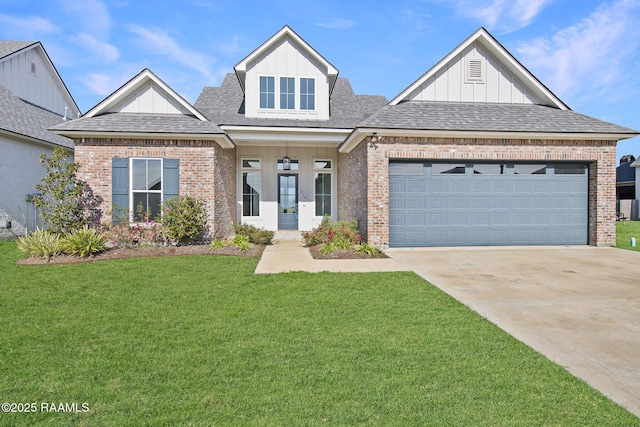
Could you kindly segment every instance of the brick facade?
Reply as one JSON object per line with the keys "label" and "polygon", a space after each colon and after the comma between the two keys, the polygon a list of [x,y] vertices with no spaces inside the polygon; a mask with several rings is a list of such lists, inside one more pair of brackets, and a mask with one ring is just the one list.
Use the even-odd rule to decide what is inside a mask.
{"label": "brick facade", "polygon": [[339,221],[357,219],[359,224],[360,231],[363,236],[367,236],[367,200],[368,182],[364,177],[368,174],[367,157],[367,144],[363,142],[356,147],[351,153],[338,153],[338,160],[337,188],[338,196],[338,210],[337,215]]}
{"label": "brick facade", "polygon": [[545,140],[471,139],[400,137],[386,137],[374,148],[370,148],[366,141],[361,142],[359,147],[354,150],[367,149],[367,155],[367,237],[369,243],[379,247],[388,247],[389,237],[389,180],[389,172],[388,167],[390,159],[445,160],[453,160],[537,161],[549,162],[564,161],[581,161],[589,164],[589,198],[588,202],[589,216],[589,241],[591,245],[604,246],[612,246],[616,244],[615,216],[616,212],[615,179],[616,141]]}
{"label": "brick facade", "polygon": [[212,235],[217,238],[233,235],[233,221],[235,217],[235,149],[223,149],[214,141],[184,140],[114,139],[97,139],[83,138],[75,140],[75,161],[81,165],[77,178],[87,181],[96,195],[103,197],[103,221],[109,219],[107,214],[112,208],[112,158],[144,157],[173,158],[180,160],[179,179],[179,194],[201,198],[207,203],[209,214],[209,224]]}

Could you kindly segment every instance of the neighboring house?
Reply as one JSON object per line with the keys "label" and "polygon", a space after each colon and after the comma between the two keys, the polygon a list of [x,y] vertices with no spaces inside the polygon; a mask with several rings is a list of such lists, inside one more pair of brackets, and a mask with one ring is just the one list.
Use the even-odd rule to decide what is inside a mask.
{"label": "neighboring house", "polygon": [[621,200],[635,199],[636,177],[636,169],[630,165],[637,159],[632,155],[625,155],[620,158],[619,165],[616,169],[616,196],[618,201]]}
{"label": "neighboring house", "polygon": [[234,67],[236,73],[227,75],[220,87],[206,87],[193,107],[147,69],[143,71],[80,118],[51,128],[57,134],[75,139],[76,161],[82,164],[81,175],[106,202],[105,211],[115,203],[133,213],[139,204],[157,214],[160,201],[177,194],[197,196],[207,200],[214,237],[232,234],[232,222],[243,222],[270,229],[312,229],[327,215],[334,219],[357,219],[368,242],[379,247],[404,246],[572,244],[615,245],[615,162],[617,141],[639,135],[637,131],[575,113],[542,84],[482,27],[390,102],[379,96],[354,95],[348,80],[338,77],[338,70],[286,25]]}
{"label": "neighboring house", "polygon": [[69,153],[73,155],[73,140],[50,132],[48,128],[61,122],[66,118],[77,118],[81,113],[40,42],[0,41],[0,144],[1,149],[0,166],[0,238],[8,238],[24,235],[27,231],[33,231],[36,225],[41,225],[30,197],[35,191],[34,186],[44,175],[44,170],[39,163],[40,153],[50,154],[56,146],[64,147]]}

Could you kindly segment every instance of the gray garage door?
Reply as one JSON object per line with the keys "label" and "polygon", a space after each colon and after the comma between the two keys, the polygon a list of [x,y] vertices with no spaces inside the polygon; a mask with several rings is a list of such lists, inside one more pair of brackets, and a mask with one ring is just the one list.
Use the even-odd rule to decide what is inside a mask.
{"label": "gray garage door", "polygon": [[399,161],[390,163],[389,191],[390,247],[505,245],[543,245],[588,244],[588,166],[584,164],[522,164],[408,163]]}

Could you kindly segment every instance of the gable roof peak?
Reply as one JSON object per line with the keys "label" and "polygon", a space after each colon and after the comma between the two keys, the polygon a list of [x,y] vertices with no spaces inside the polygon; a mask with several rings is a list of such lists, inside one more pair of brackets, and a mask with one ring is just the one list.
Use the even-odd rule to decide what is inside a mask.
{"label": "gable roof peak", "polygon": [[483,27],[479,27],[476,31],[418,79],[388,103],[391,105],[396,105],[401,102],[407,100],[410,95],[430,78],[436,75],[441,71],[452,61],[459,55],[472,45],[478,43],[485,49],[511,73],[528,87],[547,105],[563,110],[571,110],[568,106],[553,93],[511,54],[496,38],[491,35],[487,29]]}
{"label": "gable roof peak", "polygon": [[143,70],[82,116],[88,118],[109,112],[111,108],[124,100],[146,84],[151,82],[157,85],[184,108],[201,121],[208,121],[208,119],[192,105],[170,87],[148,68],[144,68]]}
{"label": "gable roof peak", "polygon": [[245,81],[248,64],[255,59],[267,51],[278,43],[284,38],[288,38],[292,40],[297,44],[308,54],[325,68],[330,82],[330,91],[333,89],[339,72],[336,68],[301,37],[288,25],[284,25],[281,29],[263,43],[234,66],[234,69],[243,91],[245,90]]}

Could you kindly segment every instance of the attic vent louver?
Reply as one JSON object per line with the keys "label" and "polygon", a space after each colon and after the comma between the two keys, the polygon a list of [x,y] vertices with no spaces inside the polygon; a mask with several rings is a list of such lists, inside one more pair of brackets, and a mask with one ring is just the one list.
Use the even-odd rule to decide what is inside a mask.
{"label": "attic vent louver", "polygon": [[482,61],[478,59],[470,59],[467,63],[467,81],[480,82],[483,80],[482,65]]}
{"label": "attic vent louver", "polygon": [[36,74],[36,64],[33,62],[31,62],[30,72],[33,74]]}

